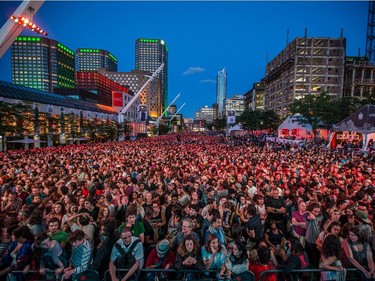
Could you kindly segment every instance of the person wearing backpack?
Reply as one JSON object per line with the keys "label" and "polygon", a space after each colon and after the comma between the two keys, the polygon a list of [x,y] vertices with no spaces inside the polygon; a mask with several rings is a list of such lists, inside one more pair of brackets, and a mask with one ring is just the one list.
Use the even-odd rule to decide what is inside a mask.
{"label": "person wearing backpack", "polygon": [[[131,229],[127,227],[123,227],[120,236],[121,237],[114,245],[112,249],[109,265],[109,269],[110,277],[112,281],[122,281],[131,280],[135,279],[134,274],[138,269],[142,268],[144,262],[144,258],[143,245],[139,238],[133,236]],[[128,269],[125,275],[123,273],[117,274],[116,269]]]}

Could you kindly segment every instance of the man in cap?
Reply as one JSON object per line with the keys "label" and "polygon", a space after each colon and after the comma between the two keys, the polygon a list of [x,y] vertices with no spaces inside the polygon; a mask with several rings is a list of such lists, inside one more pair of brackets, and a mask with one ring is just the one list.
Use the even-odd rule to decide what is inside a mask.
{"label": "man in cap", "polygon": [[[159,241],[154,249],[152,249],[146,261],[145,268],[167,269],[173,268],[175,261],[175,256],[174,252],[170,248],[170,242],[166,239],[162,239],[164,240]],[[160,280],[167,279],[165,274],[161,273],[159,274],[156,272],[149,272],[147,275],[147,281],[154,281],[156,275]]]}

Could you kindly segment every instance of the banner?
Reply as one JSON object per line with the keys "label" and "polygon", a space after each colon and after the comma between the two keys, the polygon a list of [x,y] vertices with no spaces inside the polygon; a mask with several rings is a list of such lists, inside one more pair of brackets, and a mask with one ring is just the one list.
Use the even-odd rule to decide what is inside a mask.
{"label": "banner", "polygon": [[112,106],[115,107],[124,107],[124,103],[123,92],[117,91],[112,91]]}

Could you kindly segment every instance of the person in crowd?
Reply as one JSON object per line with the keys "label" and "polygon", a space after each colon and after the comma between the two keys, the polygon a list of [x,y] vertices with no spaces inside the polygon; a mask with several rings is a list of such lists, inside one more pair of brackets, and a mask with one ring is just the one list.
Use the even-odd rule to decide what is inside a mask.
{"label": "person in crowd", "polygon": [[322,231],[319,235],[316,241],[316,245],[318,250],[321,251],[323,244],[325,238],[330,235],[334,235],[338,236],[341,230],[340,223],[339,221],[334,221],[330,223],[326,230],[327,231]]}
{"label": "person in crowd", "polygon": [[[333,281],[338,279],[337,272],[344,271],[344,269],[341,263],[340,259],[342,252],[341,242],[339,238],[335,235],[330,235],[323,241],[322,254],[322,259],[318,267],[321,269],[330,270],[321,273],[321,281]],[[345,280],[345,276],[341,276],[341,280]],[[341,273],[341,274],[345,275],[345,272]]]}
{"label": "person in crowd", "polygon": [[[273,268],[269,266],[269,265],[271,258],[271,251],[268,247],[264,246],[260,246],[255,250],[258,258],[256,262],[253,262],[249,264],[249,270],[254,273],[256,281],[260,281],[260,275],[263,271],[272,270]],[[275,273],[269,273],[265,275],[264,275],[262,280],[267,281],[276,281],[277,277]]]}
{"label": "person in crowd", "polygon": [[307,213],[306,220],[306,228],[305,245],[305,249],[308,256],[309,262],[311,265],[317,268],[319,266],[320,252],[317,248],[316,241],[319,235],[319,224],[322,218],[320,214],[321,209],[318,203],[312,202],[314,203],[310,203]]}
{"label": "person in crowd", "polygon": [[262,236],[264,225],[261,218],[259,214],[256,213],[256,209],[254,205],[250,204],[247,208],[248,220],[246,226],[246,232],[249,238],[248,240],[249,242],[248,244],[250,248],[250,251],[262,238]]}
{"label": "person in crowd", "polygon": [[293,235],[298,238],[303,246],[305,245],[306,227],[306,218],[305,216],[307,204],[302,200],[300,200],[298,204],[298,210],[294,211],[292,215]]}
{"label": "person in crowd", "polygon": [[144,235],[145,231],[144,226],[141,221],[136,220],[137,212],[137,208],[135,204],[130,204],[126,211],[125,223],[124,221],[118,228],[119,233],[123,232],[122,231],[122,228],[126,227],[131,229],[134,236],[140,238],[141,242],[144,243]]}
{"label": "person in crowd", "polygon": [[266,208],[268,215],[269,219],[275,220],[279,227],[284,233],[285,231],[285,223],[286,219],[285,215],[286,211],[286,204],[284,200],[280,195],[279,197],[279,192],[278,188],[274,187],[271,192],[270,196],[266,202]]}
{"label": "person in crowd", "polygon": [[219,240],[220,243],[225,246],[226,244],[226,240],[225,236],[224,231],[221,225],[222,223],[222,219],[219,212],[213,214],[211,224],[208,228],[206,232],[204,241],[207,242],[208,238],[211,234],[215,234],[215,235]]}
{"label": "person in crowd", "polygon": [[227,271],[226,271],[228,278],[232,279],[247,271],[248,271],[249,263],[247,256],[247,254],[245,244],[237,240],[234,240],[227,245],[227,258],[225,264]]}
{"label": "person in crowd", "polygon": [[278,229],[275,221],[271,220],[269,224],[270,224],[270,228],[264,233],[265,240],[273,253],[278,256],[283,260],[285,259],[285,241],[286,243],[285,237],[281,230]]}
{"label": "person in crowd", "polygon": [[295,280],[299,280],[299,273],[293,273],[291,272],[295,269],[303,269],[307,267],[306,255],[304,251],[304,249],[299,239],[295,237],[291,237],[289,241],[290,247],[290,253],[287,259],[286,263],[283,268],[283,270],[286,280],[291,281]]}
{"label": "person in crowd", "polygon": [[58,276],[62,273],[64,269],[68,264],[68,256],[57,240],[52,240],[47,234],[42,234],[37,236],[35,240],[35,246],[41,249],[39,263],[40,261],[40,268],[39,272],[43,275],[46,275],[46,270],[54,270],[54,274],[48,273],[47,276],[48,279],[53,279],[54,275]]}
{"label": "person in crowd", "polygon": [[34,238],[30,230],[27,226],[20,226],[13,230],[13,235],[14,239],[10,245],[6,254],[3,258],[2,265],[3,268],[0,272],[0,278],[8,273],[10,279],[11,278],[15,279],[18,281],[22,281],[26,279],[22,273],[11,273],[11,271],[20,271],[27,272],[30,268],[32,256],[32,246]]}
{"label": "person in crowd", "polygon": [[[166,238],[157,243],[156,247],[152,250],[147,258],[146,265],[145,263],[145,268],[164,269],[168,269],[173,268],[176,260],[175,254],[172,250],[169,242]],[[153,281],[157,275],[159,279],[167,279],[165,273],[152,272],[147,273],[147,281]]]}
{"label": "person in crowd", "polygon": [[93,261],[91,265],[90,264],[90,269],[96,270],[103,279],[104,274],[108,268],[108,263],[109,265],[112,250],[113,246],[118,239],[118,234],[116,228],[116,221],[114,217],[110,216],[105,221],[104,219],[103,224],[100,230],[100,241],[101,241],[99,245]]}
{"label": "person in crowd", "polygon": [[6,200],[2,201],[1,204],[0,209],[2,213],[5,213],[9,215],[12,219],[12,223],[16,223],[17,221],[17,216],[18,212],[22,210],[23,201],[22,199],[18,197],[17,192],[10,190],[11,191],[7,191],[7,196]]}
{"label": "person in crowd", "polygon": [[370,247],[368,241],[365,240],[363,232],[357,227],[352,227],[349,231],[349,238],[345,239],[343,243],[343,249],[346,257],[348,258],[352,265],[358,269],[358,274],[359,280],[370,280],[375,278],[375,267],[372,252]]}
{"label": "person in crowd", "polygon": [[[202,261],[200,249],[199,245],[194,237],[187,235],[179,245],[177,251],[175,267],[179,270],[198,270],[202,269]],[[181,273],[178,275],[178,279],[182,279],[188,281],[194,280],[198,278],[199,279],[201,275],[187,272],[185,273]]]}
{"label": "person in crowd", "polygon": [[226,259],[226,254],[225,245],[221,244],[217,236],[213,233],[208,235],[207,240],[205,244],[201,249],[202,258],[205,269],[210,270],[217,270],[216,274],[211,272],[205,274],[210,276],[213,278],[220,278],[220,276],[224,276],[226,269],[225,265]]}
{"label": "person in crowd", "polygon": [[190,236],[194,238],[198,245],[200,245],[200,238],[198,234],[193,231],[193,223],[191,219],[189,218],[187,218],[182,221],[182,225],[181,232],[177,232],[179,233],[177,234],[172,245],[172,249],[176,251],[179,245],[181,245],[181,244],[185,237]]}
{"label": "person in crowd", "polygon": [[72,252],[68,267],[66,267],[63,271],[62,279],[67,279],[71,278],[76,281],[77,275],[89,269],[90,264],[92,260],[93,254],[92,246],[90,245],[89,241],[85,239],[85,233],[81,230],[75,230],[69,235],[68,240],[72,247]]}
{"label": "person in crowd", "polygon": [[[133,235],[131,229],[127,227],[123,227],[120,234],[120,239],[115,243],[112,249],[110,258],[109,267],[110,280],[117,281],[121,280],[124,281],[129,280],[133,280],[135,277],[136,270],[142,268],[144,263],[144,257],[143,246],[141,240]],[[128,264],[128,267],[126,268],[124,264],[122,265],[118,264],[116,261],[126,254],[131,254],[134,258],[135,261],[134,264]],[[117,271],[119,269],[127,269],[126,273]],[[119,266],[123,266],[123,268],[118,268]]]}

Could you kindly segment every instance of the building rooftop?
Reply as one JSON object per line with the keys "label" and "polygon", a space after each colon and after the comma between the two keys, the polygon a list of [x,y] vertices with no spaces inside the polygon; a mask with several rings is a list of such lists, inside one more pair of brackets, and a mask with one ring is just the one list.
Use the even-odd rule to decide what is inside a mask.
{"label": "building rooftop", "polygon": [[85,101],[75,99],[61,95],[27,87],[21,85],[10,83],[11,82],[0,81],[0,97],[4,97],[8,98],[28,101],[59,106],[64,107],[97,112],[111,114],[118,114],[115,110],[108,106],[104,107],[101,105],[96,104]]}

